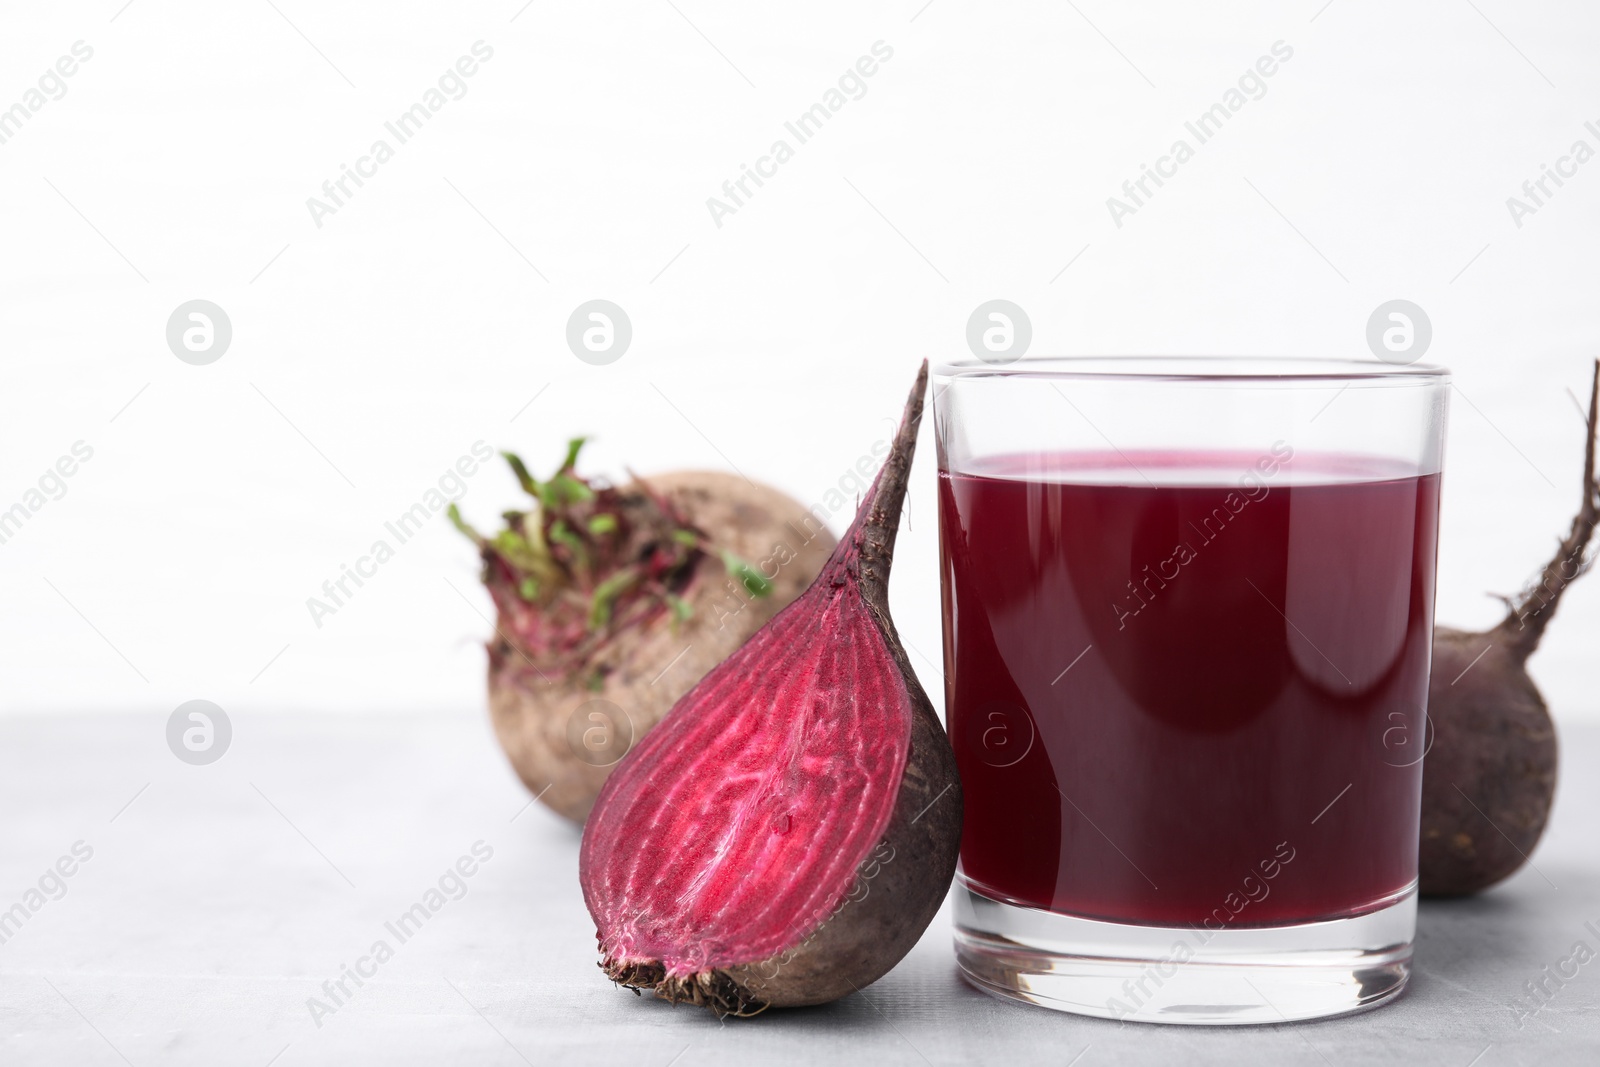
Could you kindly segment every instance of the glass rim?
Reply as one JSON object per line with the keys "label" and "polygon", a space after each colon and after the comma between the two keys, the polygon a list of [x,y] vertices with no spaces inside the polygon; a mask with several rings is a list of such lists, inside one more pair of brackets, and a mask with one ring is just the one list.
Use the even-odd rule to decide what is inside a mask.
{"label": "glass rim", "polygon": [[1370,360],[1295,356],[1141,355],[1096,355],[1088,356],[1046,356],[1025,358],[1002,364],[975,358],[939,363],[931,368],[934,376],[945,381],[993,378],[1032,378],[1056,380],[1096,380],[1206,382],[1379,382],[1415,385],[1448,383],[1452,373],[1444,366],[1424,363],[1394,364]]}

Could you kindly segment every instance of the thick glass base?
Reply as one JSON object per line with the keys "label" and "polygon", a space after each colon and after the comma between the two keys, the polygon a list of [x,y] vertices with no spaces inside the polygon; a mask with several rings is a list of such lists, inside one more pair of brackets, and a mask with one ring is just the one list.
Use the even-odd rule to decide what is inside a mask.
{"label": "thick glass base", "polygon": [[979,893],[957,880],[954,946],[964,978],[985,992],[1068,1012],[1126,1021],[1213,1025],[1269,1024],[1331,1016],[1372,1008],[1400,995],[1409,977],[1416,913],[1414,888],[1384,907],[1350,918],[1288,926],[1215,930],[1131,925],[1086,919],[1003,903]]}

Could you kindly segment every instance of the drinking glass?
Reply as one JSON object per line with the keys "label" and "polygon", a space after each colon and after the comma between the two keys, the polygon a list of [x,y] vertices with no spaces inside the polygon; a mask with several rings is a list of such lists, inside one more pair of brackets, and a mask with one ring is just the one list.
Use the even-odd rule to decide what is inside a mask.
{"label": "drinking glass", "polygon": [[1415,925],[1419,813],[1433,616],[1438,504],[1450,375],[1440,367],[1332,360],[1126,357],[955,363],[938,368],[935,381],[947,717],[965,792],[965,818],[956,903],[956,951],[964,975],[982,990],[1059,1009],[1116,1019],[1205,1024],[1277,1023],[1370,1008],[1401,993],[1409,974]]}

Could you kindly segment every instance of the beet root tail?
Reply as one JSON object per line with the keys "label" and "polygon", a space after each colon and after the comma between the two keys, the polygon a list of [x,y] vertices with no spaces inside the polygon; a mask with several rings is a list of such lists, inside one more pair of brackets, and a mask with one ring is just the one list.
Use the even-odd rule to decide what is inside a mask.
{"label": "beet root tail", "polygon": [[1585,555],[1596,528],[1600,523],[1600,482],[1596,476],[1596,445],[1597,409],[1600,405],[1600,360],[1596,360],[1588,408],[1582,503],[1569,531],[1552,559],[1545,565],[1536,584],[1515,601],[1508,602],[1508,614],[1492,631],[1520,661],[1525,661],[1535,651],[1563,593],[1587,568]]}
{"label": "beet root tail", "polygon": [[719,1016],[751,1017],[765,1011],[769,1005],[749,995],[730,977],[721,971],[713,969],[682,976],[668,976],[659,961],[627,962],[607,957],[598,964],[612,981],[638,993],[647,990],[672,1004],[686,1003],[707,1008]]}

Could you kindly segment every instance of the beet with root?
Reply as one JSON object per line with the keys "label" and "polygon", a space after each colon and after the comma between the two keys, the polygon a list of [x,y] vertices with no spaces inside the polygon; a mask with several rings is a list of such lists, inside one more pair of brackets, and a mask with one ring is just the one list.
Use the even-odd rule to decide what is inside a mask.
{"label": "beet with root", "polygon": [[1533,588],[1514,601],[1507,598],[1506,618],[1486,633],[1468,633],[1439,626],[1435,633],[1428,713],[1434,737],[1424,762],[1419,871],[1423,895],[1450,896],[1473,893],[1503,880],[1525,863],[1546,826],[1556,785],[1557,742],[1551,718],[1525,668],[1568,585],[1586,569],[1585,553],[1600,517],[1600,487],[1595,470],[1596,405],[1600,395],[1600,365],[1597,361],[1589,406],[1583,501],[1569,533]]}
{"label": "beet with root", "polygon": [[959,846],[961,794],[952,750],[932,706],[913,673],[887,609],[890,562],[920,418],[927,368],[924,363],[885,466],[863,501],[853,524],[811,587],[684,696],[664,721],[627,756],[608,780],[584,830],[579,873],[607,975],[623,985],[732,1014],[831,1001],[880,978],[909,951],[932,920],[951,883]]}
{"label": "beet with root", "polygon": [[688,688],[799,594],[817,574],[835,542],[824,525],[795,500],[741,477],[713,472],[673,472],[613,487],[575,473],[582,438],[573,441],[557,474],[540,482],[513,453],[504,454],[522,486],[536,501],[532,510],[506,512],[506,527],[490,539],[465,524],[452,504],[450,517],[481,549],[483,577],[499,616],[488,649],[489,702],[495,731],[521,781],[548,806],[577,823],[584,821],[612,767]]}

